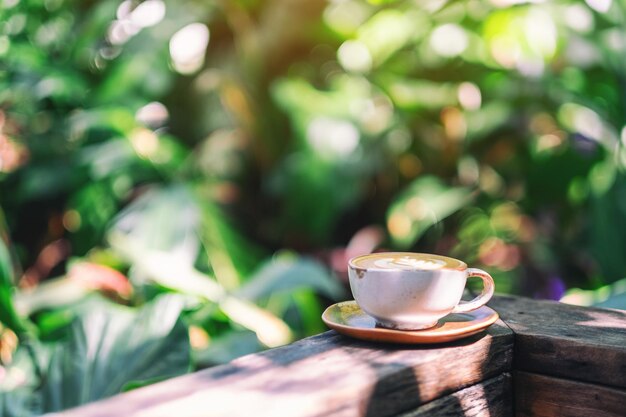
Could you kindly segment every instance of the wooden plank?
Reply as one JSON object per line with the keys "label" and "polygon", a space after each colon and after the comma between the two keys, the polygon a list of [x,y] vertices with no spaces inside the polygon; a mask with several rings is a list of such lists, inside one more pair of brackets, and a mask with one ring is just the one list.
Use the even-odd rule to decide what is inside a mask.
{"label": "wooden plank", "polygon": [[372,343],[349,339],[331,331],[279,348],[237,359],[229,364],[173,379],[60,414],[67,417],[126,416],[176,417],[197,416],[320,416],[392,416],[510,370],[512,362],[512,332],[501,322],[497,322],[484,333],[456,342],[440,345],[405,346]]}
{"label": "wooden plank", "polygon": [[513,417],[512,380],[510,373],[505,373],[496,377],[461,390],[421,406],[417,410],[403,414],[399,417],[507,417]]}
{"label": "wooden plank", "polygon": [[521,372],[514,372],[514,390],[516,417],[624,417],[626,413],[626,391],[609,387],[579,382],[531,373]]}
{"label": "wooden plank", "polygon": [[515,333],[514,367],[517,369],[622,388],[626,388],[626,311],[575,306],[549,301],[541,301],[515,297],[497,296],[489,303]]}

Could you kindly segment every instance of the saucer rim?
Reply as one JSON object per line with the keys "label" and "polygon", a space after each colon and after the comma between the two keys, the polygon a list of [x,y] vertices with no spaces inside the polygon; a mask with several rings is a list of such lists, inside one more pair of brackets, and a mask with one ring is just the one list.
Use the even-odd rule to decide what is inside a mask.
{"label": "saucer rim", "polygon": [[321,318],[328,327],[342,334],[359,339],[373,341],[399,343],[431,344],[447,342],[471,336],[476,334],[484,330],[499,320],[499,314],[489,306],[485,305],[474,311],[462,313],[472,315],[476,310],[485,309],[490,311],[489,317],[483,322],[472,324],[461,329],[452,329],[444,331],[436,331],[431,328],[419,330],[403,330],[352,326],[340,323],[331,319],[330,314],[331,309],[336,308],[340,305],[345,304],[356,305],[361,314],[367,315],[358,305],[355,300],[347,300],[332,304],[324,310]]}

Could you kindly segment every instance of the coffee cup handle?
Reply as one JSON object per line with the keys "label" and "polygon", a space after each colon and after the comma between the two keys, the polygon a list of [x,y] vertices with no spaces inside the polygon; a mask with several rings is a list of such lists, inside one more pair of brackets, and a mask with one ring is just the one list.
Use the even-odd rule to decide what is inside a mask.
{"label": "coffee cup handle", "polygon": [[464,313],[475,310],[483,306],[490,300],[494,293],[495,285],[493,279],[490,274],[482,270],[474,268],[468,268],[468,279],[474,277],[478,277],[482,279],[484,288],[479,296],[468,302],[460,302],[452,311],[452,313]]}

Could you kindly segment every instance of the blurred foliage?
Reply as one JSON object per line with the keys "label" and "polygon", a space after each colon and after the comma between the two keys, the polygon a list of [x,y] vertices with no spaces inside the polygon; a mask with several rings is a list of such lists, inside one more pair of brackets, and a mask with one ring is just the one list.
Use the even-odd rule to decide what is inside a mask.
{"label": "blurred foliage", "polygon": [[321,331],[320,313],[324,303],[348,297],[343,284],[347,258],[380,248],[449,254],[492,272],[499,291],[560,299],[625,308],[623,278],[626,274],[626,99],[626,3],[622,0],[491,1],[403,0],[216,0],[212,1],[132,0],[3,0],[0,10],[0,323],[0,409],[5,416],[22,416],[66,408]]}

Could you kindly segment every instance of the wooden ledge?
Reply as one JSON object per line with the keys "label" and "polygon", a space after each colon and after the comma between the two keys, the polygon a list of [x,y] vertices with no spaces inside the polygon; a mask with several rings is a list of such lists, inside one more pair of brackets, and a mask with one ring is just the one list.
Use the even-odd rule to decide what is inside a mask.
{"label": "wooden ledge", "polygon": [[400,415],[399,417],[431,417],[435,416],[456,417],[513,417],[511,375],[507,372],[496,377],[474,385],[428,403],[411,412]]}
{"label": "wooden ledge", "polygon": [[[538,412],[534,405],[547,400],[542,390],[549,392],[549,382],[552,378],[566,388],[568,382],[592,395],[596,389],[600,398],[626,399],[626,315],[624,311],[587,308],[507,296],[496,296],[490,304],[503,318],[482,334],[449,344],[425,346],[386,345],[349,339],[331,331],[280,348],[242,357],[228,364],[163,382],[58,414],[67,417],[90,417],[119,415],[135,417],[240,416],[412,416],[482,416],[499,417],[540,415],[557,417],[559,408],[544,408]],[[614,415],[615,405],[610,404],[593,415]],[[524,399],[513,404],[512,384],[517,386],[516,399]],[[592,406],[603,406],[600,400]]]}
{"label": "wooden ledge", "polygon": [[542,301],[516,297],[497,296],[488,304],[498,312],[515,334],[515,368],[521,370],[626,389],[626,311],[575,306],[551,301]]}
{"label": "wooden ledge", "polygon": [[513,334],[503,323],[498,322],[482,334],[454,343],[430,347],[400,346],[363,342],[347,338],[331,331],[295,343],[288,346],[242,357],[228,364],[167,381],[63,413],[64,416],[191,416],[201,415],[222,416],[303,416],[330,415],[391,416],[416,408],[420,405],[511,370],[513,349]]}
{"label": "wooden ledge", "polygon": [[515,402],[516,416],[521,417],[548,416],[571,417],[623,417],[626,413],[626,391],[585,383],[518,371],[520,372],[515,372]]}

